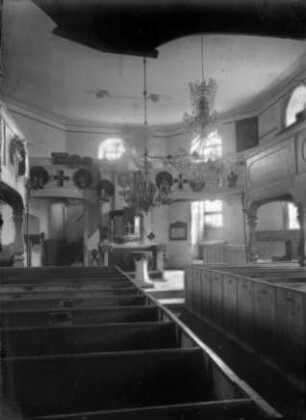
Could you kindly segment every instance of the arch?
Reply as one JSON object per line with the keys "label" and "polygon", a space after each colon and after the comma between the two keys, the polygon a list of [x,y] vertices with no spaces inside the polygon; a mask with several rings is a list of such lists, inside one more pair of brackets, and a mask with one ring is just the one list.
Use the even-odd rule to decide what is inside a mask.
{"label": "arch", "polygon": [[24,205],[23,200],[20,194],[16,191],[7,185],[7,184],[0,182],[0,199],[2,200],[11,206],[15,211],[20,212],[24,210]]}
{"label": "arch", "polygon": [[288,101],[285,109],[284,122],[285,127],[288,127],[297,122],[299,117],[299,114],[305,110],[306,110],[306,84],[300,84],[292,91]]}

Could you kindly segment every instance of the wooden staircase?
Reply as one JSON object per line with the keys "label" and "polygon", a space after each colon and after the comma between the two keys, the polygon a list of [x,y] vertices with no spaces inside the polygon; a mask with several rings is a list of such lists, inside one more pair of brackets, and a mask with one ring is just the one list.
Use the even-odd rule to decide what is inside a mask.
{"label": "wooden staircase", "polygon": [[282,418],[277,412],[234,374],[211,350],[192,333],[167,309],[162,306],[151,296],[137,287],[133,280],[116,268],[56,268],[6,269],[1,271],[0,301],[1,343],[2,356],[1,371],[2,400],[8,408],[11,418],[18,418],[19,411],[24,419],[90,420],[131,419],[141,420],[218,419],[222,418],[239,419]]}

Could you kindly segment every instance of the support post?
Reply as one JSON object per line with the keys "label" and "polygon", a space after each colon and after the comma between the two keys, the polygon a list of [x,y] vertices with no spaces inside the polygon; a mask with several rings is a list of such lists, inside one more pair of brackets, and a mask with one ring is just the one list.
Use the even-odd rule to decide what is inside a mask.
{"label": "support post", "polygon": [[306,209],[303,204],[304,203],[299,203],[298,205],[297,203],[298,215],[298,220],[300,227],[299,248],[299,265],[301,266],[305,266],[305,234],[306,214]]}
{"label": "support post", "polygon": [[247,213],[248,224],[249,226],[249,260],[252,262],[256,262],[258,259],[257,250],[256,229],[258,221],[257,220],[257,212],[255,211],[251,211],[253,212]]}
{"label": "support post", "polygon": [[23,233],[24,214],[24,210],[22,209],[13,209],[13,216],[12,216],[15,227],[15,231],[14,252],[14,261],[13,263],[14,267],[24,267],[24,249],[25,251]]}

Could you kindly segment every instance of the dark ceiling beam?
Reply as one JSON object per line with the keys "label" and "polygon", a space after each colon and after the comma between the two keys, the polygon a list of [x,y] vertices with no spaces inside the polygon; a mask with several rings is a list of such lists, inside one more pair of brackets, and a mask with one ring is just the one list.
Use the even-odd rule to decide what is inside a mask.
{"label": "dark ceiling beam", "polygon": [[306,39],[306,0],[300,0],[172,0],[120,0],[31,0],[39,7],[54,21],[57,26],[53,33],[73,41],[101,51],[137,55],[157,56],[158,52],[157,48],[163,44],[177,38],[198,33],[217,34],[243,34],[247,35],[279,37],[295,39]]}

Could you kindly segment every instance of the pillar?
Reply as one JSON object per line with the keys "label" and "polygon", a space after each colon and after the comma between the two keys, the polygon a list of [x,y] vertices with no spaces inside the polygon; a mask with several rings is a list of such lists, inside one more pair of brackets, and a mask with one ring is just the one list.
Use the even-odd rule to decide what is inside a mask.
{"label": "pillar", "polygon": [[300,227],[299,249],[299,262],[300,266],[305,266],[305,234],[306,214],[306,210],[305,206],[301,203],[299,203],[298,205],[297,203],[298,215],[298,219]]}
{"label": "pillar", "polygon": [[252,262],[256,262],[258,258],[257,251],[256,231],[257,223],[258,223],[257,218],[257,212],[253,211],[255,212],[249,213],[247,213],[247,216],[249,228],[249,260]]}
{"label": "pillar", "polygon": [[24,214],[24,210],[22,209],[13,209],[13,214],[12,218],[15,226],[15,230],[14,251],[14,261],[13,263],[14,267],[24,267],[24,249],[25,251],[24,242],[23,232]]}

